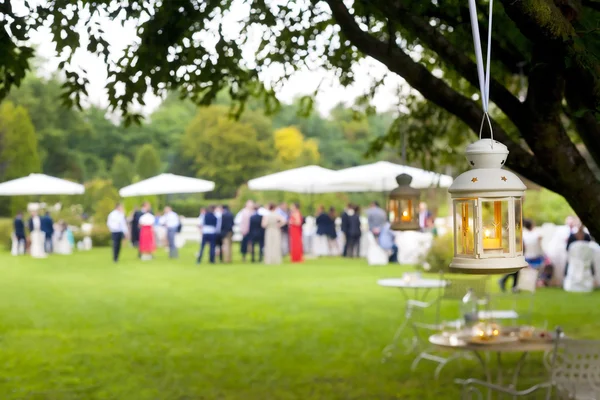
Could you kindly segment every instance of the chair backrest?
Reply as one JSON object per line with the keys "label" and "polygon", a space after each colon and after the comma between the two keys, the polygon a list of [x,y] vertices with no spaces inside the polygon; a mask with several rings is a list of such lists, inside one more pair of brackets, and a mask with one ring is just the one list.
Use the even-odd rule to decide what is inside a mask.
{"label": "chair backrest", "polygon": [[559,392],[567,392],[570,398],[599,398],[594,396],[600,395],[600,341],[596,340],[579,340],[564,338],[560,338],[557,346],[555,362],[552,371],[552,380]]}
{"label": "chair backrest", "polygon": [[519,274],[517,288],[520,291],[524,291],[532,293],[535,293],[538,277],[538,271],[535,269],[529,267],[525,267],[519,271]]}
{"label": "chair backrest", "polygon": [[593,251],[591,247],[589,242],[585,241],[575,241],[569,246],[568,253],[568,260],[569,266],[574,265],[582,265],[585,267],[590,267],[593,261]]}

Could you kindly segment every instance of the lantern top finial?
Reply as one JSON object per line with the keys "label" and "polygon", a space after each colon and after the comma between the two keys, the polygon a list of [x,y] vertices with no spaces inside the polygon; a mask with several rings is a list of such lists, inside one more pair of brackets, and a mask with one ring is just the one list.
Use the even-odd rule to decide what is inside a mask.
{"label": "lantern top finial", "polygon": [[502,168],[506,161],[509,152],[507,147],[503,144],[492,139],[481,139],[467,146],[466,153],[466,157],[471,167],[476,169],[487,168]]}
{"label": "lantern top finial", "polygon": [[395,177],[398,186],[410,186],[411,183],[413,179],[411,175],[405,174],[401,174]]}

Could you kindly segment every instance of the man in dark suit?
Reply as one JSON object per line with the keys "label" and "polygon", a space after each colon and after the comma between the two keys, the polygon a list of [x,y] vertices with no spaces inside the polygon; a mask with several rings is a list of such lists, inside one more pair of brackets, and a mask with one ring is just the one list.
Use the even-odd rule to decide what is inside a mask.
{"label": "man in dark suit", "polygon": [[348,253],[349,233],[349,217],[348,211],[353,209],[353,205],[349,203],[346,208],[343,212],[341,216],[341,230],[344,234],[345,240],[343,251],[343,257],[347,257]]}
{"label": "man in dark suit", "polygon": [[262,217],[258,211],[260,207],[256,206],[253,214],[250,218],[250,226],[249,235],[251,243],[251,261],[255,263],[255,246],[258,245],[259,249],[259,262],[262,262],[263,258],[263,254],[264,240],[265,230],[262,226]]}
{"label": "man in dark suit", "polygon": [[201,263],[205,245],[209,243],[209,255],[210,263],[215,264],[216,243],[217,235],[217,228],[218,220],[215,214],[215,206],[209,206],[201,219],[200,224],[202,227],[202,240],[199,254],[197,260],[197,264]]}
{"label": "man in dark suit", "polygon": [[54,223],[48,211],[46,211],[45,215],[41,219],[40,223],[41,227],[41,231],[45,234],[44,248],[46,253],[49,254],[53,252],[53,247],[52,238],[54,231]]}
{"label": "man in dark suit", "polygon": [[222,205],[221,227],[220,232],[222,243],[221,251],[220,255],[221,257],[221,261],[226,263],[230,263],[232,258],[232,241],[234,221],[234,216],[227,205]]}
{"label": "man in dark suit", "polygon": [[25,225],[23,220],[23,216],[22,212],[18,212],[15,218],[14,223],[14,233],[18,243],[18,254],[22,254],[21,249],[25,250],[26,246],[26,242]]}

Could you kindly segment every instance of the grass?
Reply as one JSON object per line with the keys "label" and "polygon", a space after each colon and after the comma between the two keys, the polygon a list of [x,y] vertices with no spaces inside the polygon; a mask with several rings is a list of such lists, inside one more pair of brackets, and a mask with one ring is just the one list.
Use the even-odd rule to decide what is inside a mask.
{"label": "grass", "polygon": [[[364,261],[333,259],[311,260],[302,265],[263,266],[247,264],[196,266],[193,261],[194,249],[186,248],[178,261],[169,261],[161,252],[156,260],[146,263],[137,260],[132,250],[127,248],[119,265],[109,262],[109,249],[36,260],[26,257],[15,258],[3,252],[0,256],[0,399],[65,400],[83,399],[88,400],[286,400],[299,399],[334,400],[457,399],[459,391],[452,380],[481,374],[474,361],[464,360],[447,366],[439,381],[432,380],[434,365],[423,362],[417,371],[410,372],[411,355],[398,355],[385,364],[381,364],[381,350],[390,340],[402,316],[403,297],[396,290],[377,287],[376,280],[383,277],[398,276],[408,269],[399,266],[367,267]],[[560,324],[570,335],[594,338],[600,328],[598,302],[600,294],[570,294],[554,289],[544,289],[536,294],[535,322],[548,321],[549,326]],[[528,367],[533,372],[541,372],[540,360],[534,356]]]}

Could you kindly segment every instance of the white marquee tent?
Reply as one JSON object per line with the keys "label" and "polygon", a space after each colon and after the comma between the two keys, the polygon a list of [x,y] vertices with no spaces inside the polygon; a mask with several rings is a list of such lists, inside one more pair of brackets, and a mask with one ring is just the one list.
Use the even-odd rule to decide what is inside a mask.
{"label": "white marquee tent", "polygon": [[28,176],[4,182],[0,184],[0,196],[23,196],[54,195],[77,195],[82,194],[86,191],[83,185],[62,179],[42,174],[30,174]]}
{"label": "white marquee tent", "polygon": [[417,189],[423,189],[431,187],[449,187],[452,183],[452,177],[416,168],[392,163],[385,161],[381,161],[370,164],[348,168],[336,172],[334,176],[327,182],[327,191],[332,192],[381,192],[390,191],[397,187],[396,177],[401,174],[410,174],[413,178],[410,186]]}
{"label": "white marquee tent", "polygon": [[302,167],[279,172],[253,179],[248,182],[248,186],[251,190],[272,191],[282,191],[311,194],[312,193],[320,193],[323,185],[321,184],[328,182],[334,178],[337,173],[336,171],[313,165]]}
{"label": "white marquee tent", "polygon": [[133,184],[120,189],[119,193],[121,197],[128,197],[154,195],[173,194],[184,194],[208,192],[214,190],[215,183],[211,181],[200,179],[165,173]]}

